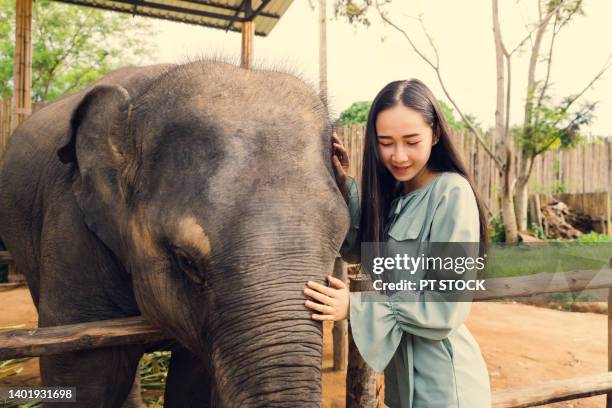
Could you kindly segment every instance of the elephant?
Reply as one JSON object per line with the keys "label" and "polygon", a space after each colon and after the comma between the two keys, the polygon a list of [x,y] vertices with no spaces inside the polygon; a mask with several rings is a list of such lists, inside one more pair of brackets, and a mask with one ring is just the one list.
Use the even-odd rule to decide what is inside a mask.
{"label": "elephant", "polygon": [[[165,393],[165,407],[317,407],[321,406],[322,324],[312,319],[303,290],[308,280],[325,283],[349,227],[349,214],[331,166],[331,123],[326,105],[314,89],[303,80],[282,70],[261,68],[245,69],[217,59],[203,59],[180,64],[121,67],[76,94],[68,95],[32,114],[12,134],[0,168],[0,235],[26,279],[42,327],[62,325],[142,315],[169,338],[172,352]],[[39,359],[43,386],[74,386],[79,407],[139,407],[138,363],[147,346],[129,345],[43,356]]]}

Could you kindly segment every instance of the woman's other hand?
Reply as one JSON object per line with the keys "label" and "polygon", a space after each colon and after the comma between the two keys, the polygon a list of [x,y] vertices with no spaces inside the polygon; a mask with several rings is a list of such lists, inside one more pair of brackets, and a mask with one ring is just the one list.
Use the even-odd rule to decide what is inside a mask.
{"label": "woman's other hand", "polygon": [[328,274],[329,288],[318,283],[311,281],[307,281],[307,286],[304,290],[304,294],[317,301],[317,302],[310,300],[305,301],[305,306],[322,314],[312,314],[312,319],[321,321],[326,320],[331,320],[333,321],[347,319],[349,311],[349,291],[345,283],[334,277]]}

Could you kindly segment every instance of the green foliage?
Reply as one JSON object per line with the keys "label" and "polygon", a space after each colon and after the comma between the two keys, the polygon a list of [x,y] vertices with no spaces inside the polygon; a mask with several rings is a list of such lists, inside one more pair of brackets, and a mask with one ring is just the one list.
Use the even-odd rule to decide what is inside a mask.
{"label": "green foliage", "polygon": [[559,105],[545,104],[550,99],[547,97],[543,97],[543,104],[538,106],[533,104],[530,105],[530,114],[531,122],[519,133],[518,138],[519,142],[523,145],[524,150],[535,156],[545,151],[550,148],[571,148],[584,141],[584,137],[580,133],[580,129],[592,123],[596,103],[584,103],[577,111],[570,112],[569,107],[572,97],[566,97]]}
{"label": "green foliage", "polygon": [[[171,353],[164,351],[159,351],[143,355],[139,367],[141,383],[141,387],[144,401],[150,406],[157,407],[163,407],[163,392],[169,367]],[[12,376],[20,373],[23,369],[23,364],[31,358],[16,359],[0,361],[0,378]],[[5,407],[7,408],[11,407],[15,408],[20,407],[37,408],[41,406],[39,401],[31,401],[26,405],[22,402],[11,403]],[[0,329],[14,329],[18,327],[0,327]]]}
{"label": "green foliage", "polygon": [[[8,360],[0,361],[0,378],[8,377],[19,374],[24,368],[20,365],[31,358],[20,358],[18,359],[12,359]],[[1,328],[6,330],[6,327]]]}
{"label": "green foliage", "polygon": [[[455,117],[454,111],[448,104],[441,100],[437,100],[439,105],[450,129],[454,131],[463,131],[468,129],[468,126],[466,122],[459,118],[459,119]],[[483,133],[480,123],[478,123],[473,115],[466,114],[466,118],[479,130]]]}
{"label": "green foliage", "polygon": [[[143,393],[145,402],[150,403],[154,403],[154,407],[163,406],[163,390],[164,390],[170,362],[171,353],[166,351],[157,351],[155,352],[146,354],[141,358],[139,369],[140,372],[141,386]],[[150,396],[156,392],[154,391],[161,391],[162,395]]]}
{"label": "green foliage", "polygon": [[583,235],[576,240],[576,242],[585,243],[612,243],[612,236],[595,232],[591,232]]}
{"label": "green foliage", "polygon": [[530,229],[536,238],[544,240],[546,237],[544,233],[543,228],[538,224],[532,221]]}
{"label": "green foliage", "polygon": [[[359,1],[347,0],[336,0],[334,3],[334,14],[336,18],[343,17],[347,19],[349,23],[357,25],[362,25],[369,28],[370,22],[368,16],[368,10],[372,4],[372,0],[363,0]],[[380,3],[390,2],[390,0],[384,0]]]}
{"label": "green foliage", "polygon": [[[112,70],[122,66],[142,63],[155,51],[149,39],[153,34],[149,24],[124,14],[42,0],[37,0],[33,6],[32,37],[32,102],[52,101],[65,93],[76,91]],[[0,0],[0,97],[12,96],[13,85],[15,0]]]}
{"label": "green foliage", "polygon": [[607,267],[610,255],[611,245],[605,242],[591,243],[582,243],[575,240],[547,240],[545,244],[531,245],[519,245],[491,244],[488,254],[486,277],[501,277],[520,276],[543,272],[563,272],[581,270],[598,270]]}
{"label": "green foliage", "polygon": [[358,102],[354,102],[351,106],[341,113],[338,122],[341,125],[365,125],[367,122],[368,113],[372,102],[366,101],[360,101]]}
{"label": "green foliage", "polygon": [[[0,379],[16,375],[23,371],[23,364],[31,358],[20,358],[18,359],[13,359],[0,361]],[[18,401],[10,401],[6,402],[3,398],[0,398],[0,402],[3,408],[38,408],[42,407],[41,403],[37,400],[31,400],[26,402]],[[18,328],[17,326],[12,326],[10,327],[6,326],[4,327],[0,327],[1,330],[12,330]]]}
{"label": "green foliage", "polygon": [[505,242],[505,231],[503,221],[501,216],[495,216],[490,220],[489,225],[489,239],[491,243],[501,243]]}
{"label": "green foliage", "polygon": [[564,193],[566,192],[566,188],[562,181],[558,180],[554,180],[553,182],[553,186],[552,187],[553,193]]}

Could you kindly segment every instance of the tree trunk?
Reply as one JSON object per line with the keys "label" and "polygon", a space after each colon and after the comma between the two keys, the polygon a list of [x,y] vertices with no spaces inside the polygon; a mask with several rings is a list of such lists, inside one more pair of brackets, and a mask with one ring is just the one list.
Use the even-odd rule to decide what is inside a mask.
{"label": "tree trunk", "polygon": [[499,9],[497,0],[492,0],[493,27],[496,55],[496,100],[495,123],[495,131],[503,142],[505,161],[501,169],[502,187],[500,192],[501,198],[502,215],[506,238],[506,242],[515,243],[518,241],[518,235],[515,211],[513,202],[514,176],[514,141],[510,132],[506,124],[506,104],[510,104],[510,97],[506,102],[506,93],[511,91],[505,88],[505,82],[504,61],[505,55],[499,21]]}
{"label": "tree trunk", "polygon": [[519,178],[517,181],[515,197],[516,208],[517,222],[517,227],[519,231],[523,232],[527,231],[528,194],[528,183],[523,178]]}
{"label": "tree trunk", "polygon": [[510,243],[518,243],[518,232],[515,208],[513,200],[514,186],[514,163],[512,151],[506,151],[506,161],[502,175],[501,203],[502,215],[505,233],[505,242]]}
{"label": "tree trunk", "polygon": [[516,184],[515,198],[517,225],[519,231],[524,232],[527,230],[528,194],[529,193],[528,184],[532,168],[531,164],[534,159],[523,154]]}
{"label": "tree trunk", "polygon": [[[546,32],[549,23],[555,14],[549,11],[545,17],[540,16],[539,26],[536,32],[535,40],[532,47],[528,69],[527,88],[523,129],[525,140],[521,147],[522,160],[517,180],[515,197],[517,224],[519,231],[523,232],[527,230],[528,192],[528,186],[533,160],[530,150],[535,149],[535,147],[530,145],[532,137],[530,126],[534,120],[534,111],[537,107],[534,104],[534,98],[536,90],[536,83],[535,74],[543,38]],[[543,89],[542,94],[546,91]]]}

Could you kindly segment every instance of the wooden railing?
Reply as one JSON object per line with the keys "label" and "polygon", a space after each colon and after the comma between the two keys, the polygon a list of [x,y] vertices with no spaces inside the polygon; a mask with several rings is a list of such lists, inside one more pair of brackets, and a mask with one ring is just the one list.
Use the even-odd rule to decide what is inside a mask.
{"label": "wooden railing", "polygon": [[[48,355],[127,344],[155,344],[166,339],[162,332],[148,323],[143,317],[124,318],[43,328],[22,329],[0,332],[0,360]],[[610,372],[565,380],[544,382],[528,386],[500,390],[492,393],[493,408],[511,408],[528,407],[604,394],[608,394],[608,407],[610,407],[610,395],[612,388],[612,296],[608,297],[608,359]],[[492,300],[555,292],[580,291],[590,289],[612,288],[612,258],[610,258],[610,269],[599,271],[588,270],[556,273],[557,279],[551,280],[549,274],[542,273],[517,277],[487,279],[485,285],[487,292],[475,295],[476,300]],[[354,276],[350,278],[352,291],[364,290],[363,277]],[[349,349],[349,370],[357,352],[353,344]],[[9,253],[0,251],[0,262],[11,262],[12,258]],[[367,380],[369,374],[362,371],[359,376],[363,382]],[[355,391],[347,389],[347,394],[351,393],[355,398]],[[359,367],[358,371],[368,368]]]}

